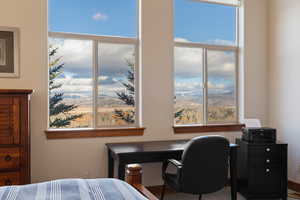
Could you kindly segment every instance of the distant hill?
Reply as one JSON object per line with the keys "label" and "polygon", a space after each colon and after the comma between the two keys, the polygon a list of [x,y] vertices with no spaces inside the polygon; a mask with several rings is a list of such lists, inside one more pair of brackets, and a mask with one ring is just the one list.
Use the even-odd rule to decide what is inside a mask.
{"label": "distant hill", "polygon": [[[219,106],[227,106],[234,105],[235,101],[232,94],[223,94],[217,95],[219,94],[212,94],[214,95],[209,95],[209,103],[210,105]],[[176,101],[178,106],[182,106],[182,105],[190,103],[197,104],[203,104],[203,99],[202,95],[196,95],[192,96],[181,96],[177,97]]]}
{"label": "distant hill", "polygon": [[[107,96],[103,96],[103,95],[98,98],[98,106],[103,107],[121,106],[124,106],[124,103],[120,100],[116,98],[114,98]],[[64,99],[65,102],[69,104],[75,104],[81,106],[91,106],[93,101],[91,97],[90,98],[84,97],[79,97],[79,96],[74,98],[74,96],[70,97],[71,96],[66,96],[68,97]]]}

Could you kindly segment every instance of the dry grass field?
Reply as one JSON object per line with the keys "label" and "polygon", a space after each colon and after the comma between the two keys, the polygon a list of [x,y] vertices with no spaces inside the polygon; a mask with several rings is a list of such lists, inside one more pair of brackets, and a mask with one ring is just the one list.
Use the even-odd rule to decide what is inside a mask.
{"label": "dry grass field", "polygon": [[[236,116],[235,108],[232,106],[215,106],[209,108],[208,113],[208,118],[209,122],[213,123],[215,122],[234,121]],[[192,124],[201,124],[203,121],[203,111],[202,107],[198,107],[192,106],[191,107],[185,108],[181,117],[175,120],[177,125]],[[115,108],[102,108],[98,109],[97,118],[97,124],[99,127],[116,126],[124,126],[129,124],[121,120],[119,120],[113,117]],[[72,122],[69,128],[78,128],[91,127],[92,123],[92,112],[85,108],[80,108],[71,112],[78,114],[83,114],[82,117]],[[128,110],[132,110],[132,107],[119,107],[116,109]],[[179,110],[182,108],[178,108],[175,110]]]}
{"label": "dry grass field", "polygon": [[[175,119],[175,123],[178,125],[195,124],[202,124],[203,122],[203,106],[200,104],[196,104],[192,105],[192,104],[189,106],[179,106],[175,107],[175,110],[178,111],[183,109],[184,110],[181,116],[177,119]],[[231,122],[235,121],[236,117],[236,113],[235,108],[234,106],[212,106],[208,108],[208,122],[210,123],[227,122]]]}
{"label": "dry grass field", "polygon": [[[203,124],[203,108],[202,104],[191,103],[189,104],[175,104],[175,111],[183,110],[182,115],[178,118],[175,119],[175,124],[179,125],[196,124]],[[98,127],[128,126],[129,124],[122,120],[116,119],[114,116],[114,109],[122,110],[126,111],[133,110],[133,108],[129,106],[116,106],[114,107],[102,107],[98,108],[97,116],[97,120],[96,122]],[[210,106],[208,109],[208,121],[211,123],[226,122],[230,122],[235,120],[236,116],[235,106]],[[82,114],[83,116],[73,121],[70,126],[65,128],[87,128],[92,127],[93,114],[92,110],[93,109],[89,106],[82,105],[69,113],[74,114]]]}
{"label": "dry grass field", "polygon": [[[124,126],[129,124],[121,120],[119,120],[113,117],[115,108],[116,109],[121,110],[132,110],[132,107],[122,106],[124,107],[112,107],[114,108],[108,107],[98,108],[97,119],[97,125],[98,127],[111,126]],[[92,126],[92,118],[93,120],[91,107],[90,107],[81,106],[69,113],[76,114],[80,114],[84,115],[82,117],[75,120],[74,120],[68,128],[87,128]]]}

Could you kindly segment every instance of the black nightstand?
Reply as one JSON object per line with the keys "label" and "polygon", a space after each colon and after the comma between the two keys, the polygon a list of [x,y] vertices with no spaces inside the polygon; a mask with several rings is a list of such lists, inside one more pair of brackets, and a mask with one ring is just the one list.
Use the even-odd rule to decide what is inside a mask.
{"label": "black nightstand", "polygon": [[268,143],[264,144],[258,143],[249,143],[240,139],[236,139],[236,143],[241,147],[238,150],[237,162],[238,164],[238,191],[247,199],[280,199],[287,200],[287,144],[277,143]]}

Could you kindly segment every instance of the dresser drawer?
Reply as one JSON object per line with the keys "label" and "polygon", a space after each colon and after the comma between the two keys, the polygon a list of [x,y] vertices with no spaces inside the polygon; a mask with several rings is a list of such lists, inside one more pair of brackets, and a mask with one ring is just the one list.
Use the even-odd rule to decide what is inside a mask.
{"label": "dresser drawer", "polygon": [[15,169],[20,167],[20,148],[0,148],[0,169]]}
{"label": "dresser drawer", "polygon": [[21,102],[20,104],[21,99],[18,97],[9,97],[1,96],[0,94],[0,144],[20,144],[20,133],[21,117]]}
{"label": "dresser drawer", "polygon": [[20,178],[20,172],[4,172],[6,173],[2,172],[4,173],[0,173],[0,186],[18,185],[21,183]]}

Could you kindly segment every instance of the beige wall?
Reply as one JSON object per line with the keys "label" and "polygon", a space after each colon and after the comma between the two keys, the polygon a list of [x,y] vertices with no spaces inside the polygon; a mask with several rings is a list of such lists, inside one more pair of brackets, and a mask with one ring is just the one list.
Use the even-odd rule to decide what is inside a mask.
{"label": "beige wall", "polygon": [[[47,11],[46,0],[3,0],[0,6],[0,26],[6,26],[21,27],[21,77],[17,79],[0,79],[0,88],[32,88],[36,91],[32,97],[31,110],[32,150],[32,181],[38,181],[68,177],[106,177],[106,152],[104,144],[108,142],[143,140],[154,140],[184,138],[189,138],[197,135],[175,136],[172,131],[173,94],[172,59],[173,40],[172,29],[172,0],[142,0],[141,6],[142,14],[141,20],[143,25],[141,29],[142,42],[141,46],[143,83],[142,81],[143,97],[142,101],[144,126],[147,128],[144,137],[128,137],[58,140],[46,140],[44,132],[47,126],[47,47]],[[267,122],[267,110],[265,105],[267,101],[266,69],[266,24],[266,0],[248,0],[245,9],[245,29],[247,33],[242,38],[246,47],[245,56],[245,62],[244,81],[244,88],[245,98],[241,100],[245,106],[244,110],[246,117],[258,117]],[[160,169],[158,164],[150,164],[145,167],[145,180],[147,184],[155,185],[160,183]],[[232,141],[239,133],[223,133]]]}
{"label": "beige wall", "polygon": [[299,104],[300,100],[300,92],[299,88],[300,82],[300,68],[299,64],[300,52],[300,2],[299,0],[270,0],[269,17],[270,24],[269,29],[270,34],[269,41],[269,82],[270,90],[269,119],[270,125],[278,128],[278,135],[281,140],[289,143],[289,161],[288,165],[289,179],[300,183],[300,155],[299,157],[300,147],[299,143],[300,139],[299,122],[300,108]]}
{"label": "beige wall", "polygon": [[268,1],[264,0],[245,0],[245,30],[245,70],[244,74],[245,74],[244,100],[245,114],[246,118],[257,118],[261,120],[263,124],[267,124],[268,122],[267,110],[268,106],[268,94],[267,82],[268,84],[267,75],[268,64],[267,55],[268,55],[267,48],[267,32],[268,34],[267,25],[267,15]]}

